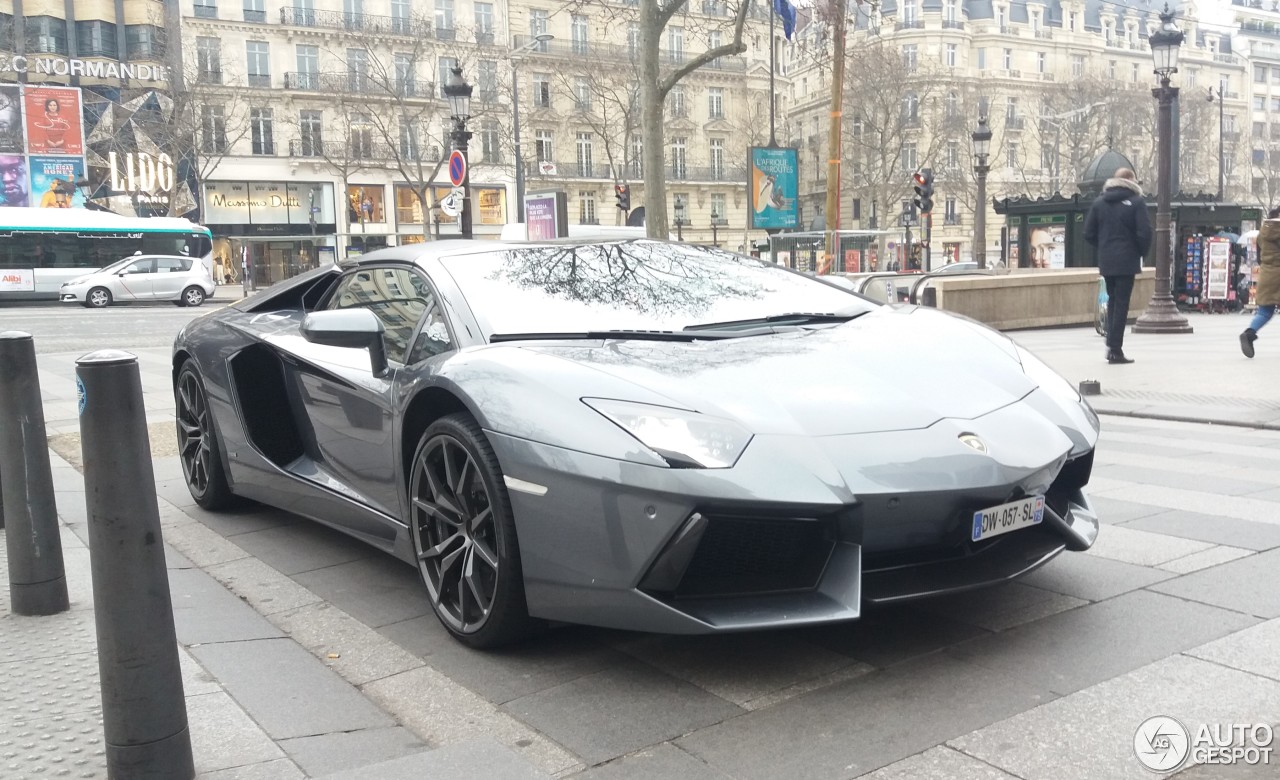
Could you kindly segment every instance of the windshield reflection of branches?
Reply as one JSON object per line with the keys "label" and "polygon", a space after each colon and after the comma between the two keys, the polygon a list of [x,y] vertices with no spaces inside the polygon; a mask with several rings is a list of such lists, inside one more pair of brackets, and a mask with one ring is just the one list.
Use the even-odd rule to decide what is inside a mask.
{"label": "windshield reflection of branches", "polygon": [[601,245],[530,247],[505,253],[504,262],[490,277],[526,289],[537,289],[560,299],[662,316],[681,315],[695,318],[707,312],[713,304],[726,299],[759,299],[771,291],[753,279],[745,278],[737,272],[741,263],[731,254],[672,244],[641,242],[621,242]]}

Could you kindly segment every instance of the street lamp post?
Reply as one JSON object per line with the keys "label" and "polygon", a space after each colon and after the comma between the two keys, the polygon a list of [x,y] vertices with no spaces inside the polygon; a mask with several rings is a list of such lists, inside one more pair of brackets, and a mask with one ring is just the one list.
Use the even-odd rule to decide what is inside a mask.
{"label": "street lamp post", "polygon": [[987,117],[979,117],[978,129],[971,134],[974,158],[974,168],[977,184],[977,193],[974,217],[974,257],[980,269],[986,269],[986,209],[985,211],[986,191],[986,179],[989,169],[988,158],[992,134]]}
{"label": "street lamp post", "polygon": [[1224,168],[1225,154],[1224,138],[1225,134],[1225,80],[1220,82],[1216,95],[1213,87],[1208,87],[1208,101],[1212,103],[1216,98],[1219,108],[1218,180],[1217,199],[1220,203],[1224,201],[1225,167]]}
{"label": "street lamp post", "polygon": [[470,115],[470,103],[473,87],[463,79],[461,67],[454,67],[443,90],[450,105],[453,128],[451,132],[451,138],[454,148],[462,153],[464,159],[468,162],[462,185],[463,191],[463,201],[460,218],[461,234],[464,239],[473,239],[470,184],[470,167],[467,159],[468,143],[472,136],[466,125]]}
{"label": "street lamp post", "polygon": [[1171,293],[1172,241],[1171,212],[1172,188],[1171,176],[1172,164],[1172,104],[1180,90],[1170,85],[1170,76],[1177,71],[1179,49],[1185,37],[1174,21],[1174,16],[1167,5],[1160,17],[1161,27],[1149,37],[1155,67],[1154,71],[1161,83],[1152,92],[1158,102],[1157,140],[1158,144],[1157,210],[1155,232],[1156,273],[1154,291],[1146,309],[1136,320],[1133,331],[1137,333],[1191,333],[1193,328],[1178,310]]}
{"label": "street lamp post", "polygon": [[532,51],[555,37],[551,34],[541,33],[511,52],[512,76],[513,136],[515,160],[515,180],[517,221],[522,224],[525,220],[524,210],[525,176],[522,153],[520,117],[519,81],[518,66],[522,59],[516,55]]}
{"label": "street lamp post", "polygon": [[686,206],[683,198],[677,196],[675,200],[675,222],[677,229],[677,235],[678,241],[683,242],[683,236],[682,229],[686,221],[685,215],[686,213]]}
{"label": "street lamp post", "polygon": [[713,246],[718,247],[718,231],[720,215],[713,207],[711,214],[711,224],[713,232]]}

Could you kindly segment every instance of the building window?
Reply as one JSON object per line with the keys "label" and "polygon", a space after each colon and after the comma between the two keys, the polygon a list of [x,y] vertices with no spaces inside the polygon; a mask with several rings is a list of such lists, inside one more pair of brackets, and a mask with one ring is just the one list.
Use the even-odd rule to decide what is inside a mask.
{"label": "building window", "polygon": [[437,91],[440,97],[445,97],[444,89],[447,84],[453,69],[458,67],[458,58],[450,56],[448,57],[438,57],[438,87]]}
{"label": "building window", "polygon": [[535,107],[544,108],[550,108],[551,104],[551,78],[550,74],[538,73],[533,75],[533,99]]}
{"label": "building window", "polygon": [[944,4],[943,15],[944,24],[956,25],[959,21],[959,14],[958,10],[959,4],[959,0],[947,0]]}
{"label": "building window", "polygon": [[76,23],[76,33],[78,53],[81,56],[96,56],[117,58],[118,52],[116,25],[102,21],[84,21]]}
{"label": "building window", "polygon": [[1256,139],[1260,139],[1264,138],[1266,129],[1266,123],[1255,121],[1252,125],[1252,137]]}
{"label": "building window", "polygon": [[1108,63],[1108,79],[1114,81],[1116,78],[1117,66],[1117,62],[1114,60],[1109,60]]}
{"label": "building window", "polygon": [[405,161],[416,161],[421,159],[420,155],[421,149],[418,127],[409,117],[402,117],[398,129],[398,142],[400,158]]}
{"label": "building window", "polygon": [[571,35],[572,49],[575,54],[586,54],[589,49],[588,35],[589,31],[588,20],[585,15],[577,14],[573,14],[571,18]]}
{"label": "building window", "polygon": [[960,145],[958,141],[952,140],[948,140],[946,147],[946,154],[945,158],[946,164],[946,169],[951,170],[955,170],[959,168],[960,164]]}
{"label": "building window", "polygon": [[1012,70],[1013,66],[1013,54],[1012,49],[1004,48],[1002,54],[1002,68],[1005,70]]}
{"label": "building window", "polygon": [[1272,67],[1271,71],[1272,85],[1280,85],[1280,67]]}
{"label": "building window", "polygon": [[944,115],[946,119],[956,119],[959,115],[959,98],[958,93],[954,91],[949,91],[944,99]]}
{"label": "building window", "polygon": [[[194,0],[194,15],[198,18],[214,19],[217,18],[217,9],[216,0]],[[28,17],[27,24],[30,25],[32,20]]]}
{"label": "building window", "polygon": [[954,68],[958,65],[958,44],[946,44],[945,49],[944,63],[947,67]]}
{"label": "building window", "polygon": [[1005,32],[1007,27],[1007,13],[1005,7],[997,7],[995,11],[995,17],[998,28],[1001,32]]}
{"label": "building window", "polygon": [[391,12],[391,31],[396,34],[405,35],[413,34],[411,17],[412,15],[411,4],[409,0],[391,0],[390,8]]}
{"label": "building window", "polygon": [[1253,110],[1258,111],[1264,111],[1266,107],[1266,100],[1265,96],[1253,96]]}
{"label": "building window", "polygon": [[917,70],[918,64],[918,45],[914,44],[907,44],[902,47],[902,60],[904,69],[909,73],[913,73]]}
{"label": "building window", "polygon": [[197,78],[199,82],[217,84],[222,82],[220,39],[211,37],[197,37]]}
{"label": "building window", "polygon": [[321,156],[323,152],[322,112],[317,110],[301,110],[299,116],[299,146],[300,156],[309,157]]}
{"label": "building window", "polygon": [[631,147],[630,174],[631,179],[638,179],[642,178],[644,174],[643,153],[643,140],[638,136],[632,138]]}
{"label": "building window", "polygon": [[579,203],[579,223],[585,225],[593,225],[598,224],[596,208],[596,193],[593,191],[579,191],[578,195]]}
{"label": "building window", "polygon": [[990,98],[986,96],[980,96],[978,103],[979,108],[978,113],[979,117],[990,117]]}
{"label": "building window", "polygon": [[984,70],[987,68],[986,59],[986,48],[979,48],[977,51],[977,66],[979,70]]}
{"label": "building window", "polygon": [[[529,32],[531,40],[537,36],[547,34],[548,30],[549,13],[545,10],[535,9],[529,10]],[[547,41],[537,43],[536,50],[546,53],[550,49]]]}
{"label": "building window", "polygon": [[127,56],[131,59],[159,59],[165,54],[166,48],[164,44],[164,31],[160,28],[149,25],[127,25],[126,29],[126,46]]}
{"label": "building window", "polygon": [[1018,98],[1013,96],[1007,97],[1006,110],[1006,119],[1008,124],[1014,124],[1018,118]]}
{"label": "building window", "polygon": [[1055,157],[1053,147],[1044,144],[1041,149],[1041,168],[1047,171],[1052,171],[1055,167]]}
{"label": "building window", "polygon": [[350,158],[360,160],[373,158],[373,129],[370,119],[366,116],[359,113],[351,117],[349,128],[349,148]]}
{"label": "building window", "polygon": [[246,45],[247,67],[248,85],[252,87],[271,87],[269,46],[268,42],[254,41],[248,41]]}
{"label": "building window", "polygon": [[724,117],[724,92],[723,88],[715,87],[708,88],[708,114],[711,119],[720,119]]}
{"label": "building window", "polygon": [[640,36],[639,27],[638,23],[634,22],[628,23],[628,31],[627,35],[629,55],[634,58],[638,53],[639,40]]}
{"label": "building window", "polygon": [[902,171],[913,172],[917,169],[917,148],[915,142],[902,143],[900,154],[900,163]]}
{"label": "building window", "polygon": [[551,130],[537,130],[535,133],[535,154],[537,162],[554,162],[553,136]]}
{"label": "building window", "polygon": [[363,0],[343,0],[343,16],[344,26],[349,30],[358,30],[364,28]]}
{"label": "building window", "polygon": [[1044,52],[1037,52],[1037,72],[1042,74],[1047,72],[1047,54]]}
{"label": "building window", "polygon": [[903,97],[902,104],[902,118],[906,124],[911,125],[918,123],[919,119],[919,96],[914,92],[909,92]]}
{"label": "building window", "polygon": [[482,162],[492,164],[498,164],[502,162],[502,157],[500,149],[500,132],[498,123],[491,119],[485,119],[481,125],[480,134]]}
{"label": "building window", "polygon": [[1077,30],[1078,14],[1077,12],[1071,12],[1068,17],[1068,31],[1074,32]]}
{"label": "building window", "polygon": [[723,139],[710,139],[710,146],[711,178],[716,181],[724,180],[725,175],[725,148]]}
{"label": "building window", "polygon": [[412,55],[405,53],[394,53],[395,82],[397,94],[406,97],[414,96],[417,92],[415,70]]}
{"label": "building window", "polygon": [[918,20],[918,9],[915,0],[904,0],[902,11],[902,20],[905,25],[910,26],[914,26]]}
{"label": "building window", "polygon": [[578,132],[576,138],[578,175],[582,177],[594,177],[593,152],[593,143],[592,132]]}
{"label": "building window", "polygon": [[265,22],[266,18],[265,5],[265,0],[244,0],[243,11],[244,21],[251,22]]}
{"label": "building window", "polygon": [[668,51],[671,61],[676,62],[682,62],[684,58],[684,27],[668,27]]}
{"label": "building window", "polygon": [[727,224],[727,196],[723,193],[712,193],[710,197],[711,217],[713,224],[722,225]]}
{"label": "building window", "polygon": [[492,3],[475,3],[474,10],[477,43],[492,43],[494,39],[494,32],[493,21],[494,7]]}
{"label": "building window", "polygon": [[269,108],[250,108],[250,123],[252,154],[270,156],[275,154],[273,127],[273,110]]}
{"label": "building window", "polygon": [[1085,68],[1085,59],[1084,55],[1077,54],[1073,54],[1071,62],[1071,73],[1073,78],[1081,78],[1084,76]]}
{"label": "building window", "polygon": [[944,200],[944,225],[957,225],[959,222],[957,207],[957,198],[949,196]]}
{"label": "building window", "polygon": [[361,49],[347,49],[347,63],[348,91],[356,93],[362,93],[368,90],[368,51]]}
{"label": "building window", "polygon": [[592,108],[592,90],[590,82],[587,77],[579,76],[575,78],[574,90],[576,110],[584,112],[590,112]]}
{"label": "building window", "polygon": [[203,105],[201,109],[201,151],[207,154],[224,154],[227,150],[226,123],[224,110],[222,106]]}
{"label": "building window", "polygon": [[1140,78],[1140,67],[1137,63],[1133,63],[1131,67],[1131,81],[1136,84]]}
{"label": "building window", "polygon": [[679,180],[687,179],[687,139],[682,137],[672,139],[671,150],[671,161],[672,165],[671,172],[673,178]]}
{"label": "building window", "polygon": [[670,92],[669,97],[672,116],[678,118],[686,116],[687,110],[686,111],[685,91],[683,86],[676,85]]}
{"label": "building window", "polygon": [[481,60],[477,66],[478,98],[483,101],[494,102],[498,97],[497,62],[492,60]]}
{"label": "building window", "polygon": [[452,40],[454,36],[454,7],[453,0],[435,0],[434,22],[437,39]]}
{"label": "building window", "polygon": [[1010,140],[1006,142],[1007,160],[1006,158],[1007,167],[1014,169],[1019,168],[1019,155],[1018,142]]}
{"label": "building window", "polygon": [[319,50],[317,46],[309,45],[297,45],[296,50],[296,61],[298,71],[296,75],[296,88],[303,89],[319,89]]}

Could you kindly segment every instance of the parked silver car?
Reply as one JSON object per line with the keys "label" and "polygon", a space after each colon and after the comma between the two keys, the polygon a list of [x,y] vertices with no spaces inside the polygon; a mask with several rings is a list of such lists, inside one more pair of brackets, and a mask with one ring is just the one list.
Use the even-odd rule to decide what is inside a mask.
{"label": "parked silver car", "polygon": [[215,286],[208,269],[198,259],[177,255],[135,255],[96,271],[73,279],[60,287],[60,300],[64,302],[77,302],[87,307],[100,308],[122,301],[169,301],[182,306],[198,306],[214,294]]}

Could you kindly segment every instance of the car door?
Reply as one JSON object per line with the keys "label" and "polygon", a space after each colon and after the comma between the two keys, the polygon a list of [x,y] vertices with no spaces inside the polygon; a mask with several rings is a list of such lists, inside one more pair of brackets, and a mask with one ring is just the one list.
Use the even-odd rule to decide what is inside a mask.
{"label": "car door", "polygon": [[118,300],[126,300],[145,301],[154,299],[154,287],[156,260],[152,258],[141,258],[124,267],[119,271],[113,284],[113,297]]}
{"label": "car door", "polygon": [[159,257],[155,259],[156,267],[152,289],[154,300],[177,300],[189,277],[191,262],[190,258],[170,257]]}
{"label": "car door", "polygon": [[385,377],[372,376],[367,351],[318,346],[299,353],[292,367],[317,467],[368,505],[395,518],[400,514],[399,490],[396,477],[393,414],[397,373],[403,370],[418,325],[428,310],[430,292],[417,270],[402,266],[361,267],[344,275],[321,309],[369,308],[383,323],[385,346],[390,369]]}

